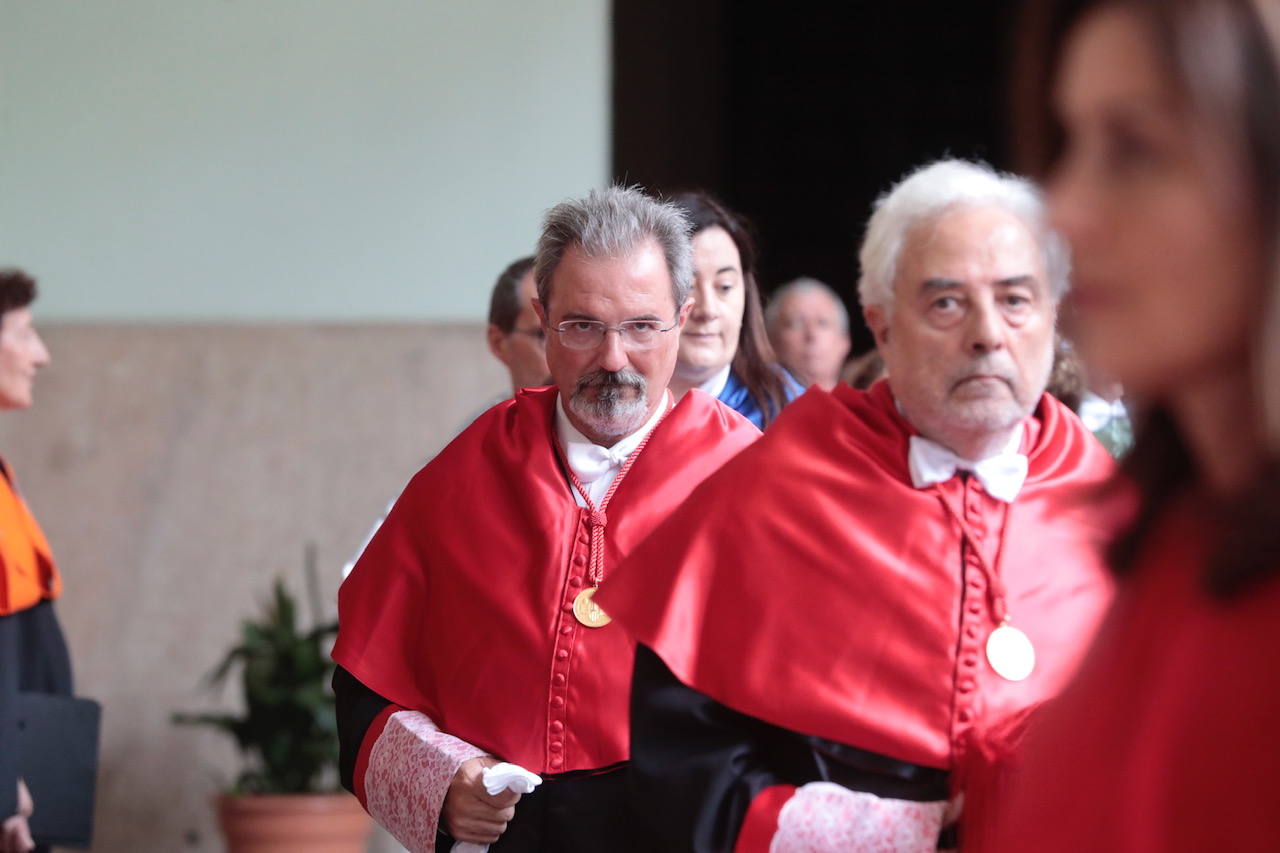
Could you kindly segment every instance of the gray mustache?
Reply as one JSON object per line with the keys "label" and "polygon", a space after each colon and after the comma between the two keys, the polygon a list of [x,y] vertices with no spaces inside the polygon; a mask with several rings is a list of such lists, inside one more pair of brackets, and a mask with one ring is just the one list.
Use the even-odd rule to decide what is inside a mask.
{"label": "gray mustache", "polygon": [[596,371],[579,378],[575,387],[575,393],[580,393],[587,390],[595,390],[598,397],[605,398],[618,396],[623,390],[634,390],[642,393],[646,388],[645,378],[639,373],[628,370],[623,371]]}

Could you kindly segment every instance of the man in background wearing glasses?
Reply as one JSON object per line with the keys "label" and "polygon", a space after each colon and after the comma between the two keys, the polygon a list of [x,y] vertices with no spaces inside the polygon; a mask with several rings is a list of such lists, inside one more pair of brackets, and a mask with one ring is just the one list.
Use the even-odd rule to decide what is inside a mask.
{"label": "man in background wearing glasses", "polygon": [[[486,339],[491,353],[506,367],[511,379],[511,394],[522,388],[543,386],[553,384],[546,365],[545,348],[546,333],[534,311],[532,304],[537,295],[533,274],[534,258],[530,256],[514,261],[499,276],[491,294]],[[491,401],[496,404],[508,396]]]}
{"label": "man in background wearing glasses", "polygon": [[[679,211],[632,189],[614,188],[556,206],[547,215],[536,257],[537,315],[546,335],[546,355],[554,386],[524,391],[479,418],[413,479],[340,591],[340,632],[334,652],[344,781],[377,820],[411,850],[430,850],[451,838],[509,851],[653,851],[653,839],[632,819],[623,772],[628,756],[627,700],[634,644],[593,601],[594,590],[616,564],[704,478],[759,436],[751,423],[705,394],[691,393],[675,406],[667,389],[688,307],[692,255],[687,222]],[[502,760],[544,776],[542,786],[522,799],[510,791],[490,796],[482,785],[483,770]]]}

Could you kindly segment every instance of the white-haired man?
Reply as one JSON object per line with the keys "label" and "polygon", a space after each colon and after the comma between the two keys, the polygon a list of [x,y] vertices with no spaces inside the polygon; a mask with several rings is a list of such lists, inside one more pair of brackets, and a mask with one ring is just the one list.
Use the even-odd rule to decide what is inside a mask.
{"label": "white-haired man", "polygon": [[[764,437],[710,478],[628,558],[598,599],[639,641],[633,687],[633,780],[638,802],[666,833],[664,851],[934,851],[942,840],[947,804],[965,792],[966,813],[988,807],[984,786],[966,773],[1004,743],[994,734],[1061,686],[1076,663],[1110,594],[1099,548],[1111,523],[1094,498],[1114,470],[1109,456],[1068,410],[1043,392],[1052,364],[1056,306],[1066,286],[1066,258],[1044,224],[1039,196],[1029,183],[969,162],[943,160],[909,175],[878,202],[863,244],[860,292],[867,321],[888,366],[888,378],[863,393],[841,385],[833,394],[812,391],[787,409]],[[739,523],[746,507],[754,523]]]}
{"label": "white-haired man", "polygon": [[839,382],[842,368],[851,348],[848,313],[837,293],[818,279],[802,277],[785,284],[774,292],[765,310],[765,324],[770,341],[781,364],[807,386],[815,386],[830,391]]}
{"label": "white-haired man", "polygon": [[[412,480],[341,589],[335,658],[343,780],[378,821],[414,852],[432,850],[445,837],[510,851],[650,851],[657,849],[629,810],[623,772],[628,755],[627,698],[634,643],[591,599],[602,578],[701,480],[760,434],[749,422],[705,394],[691,394],[674,405],[667,386],[673,370],[692,277],[688,223],[680,212],[635,190],[615,188],[556,206],[548,213],[536,257],[537,317],[547,336],[546,359],[555,386],[524,391],[481,416]],[[485,791],[483,769],[507,761],[543,776],[541,786],[526,797]]]}

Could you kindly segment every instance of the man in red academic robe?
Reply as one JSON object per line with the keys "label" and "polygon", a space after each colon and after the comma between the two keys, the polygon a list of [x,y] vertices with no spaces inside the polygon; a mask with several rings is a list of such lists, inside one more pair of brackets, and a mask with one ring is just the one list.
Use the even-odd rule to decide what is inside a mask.
{"label": "man in red academic robe", "polygon": [[965,162],[943,160],[909,176],[878,203],[863,247],[860,295],[889,376],[869,391],[811,391],[787,409],[763,438],[709,479],[623,563],[598,599],[639,640],[632,700],[634,796],[671,851],[929,851],[954,843],[952,821],[966,791],[970,811],[991,806],[966,774],[974,750],[990,753],[993,728],[1055,693],[1072,671],[1110,594],[1099,551],[1112,522],[1100,514],[1099,491],[1114,473],[1111,458],[1071,412],[1043,391],[1052,365],[1056,305],[1066,283],[1065,265],[1043,223],[1037,191],[1024,181]]}
{"label": "man in red academic robe", "polygon": [[[627,695],[635,644],[591,599],[599,583],[701,480],[759,436],[751,424],[707,395],[690,394],[676,406],[667,390],[687,309],[692,264],[687,223],[677,210],[633,190],[614,188],[550,210],[538,248],[536,312],[547,335],[547,362],[557,386],[523,391],[480,417],[412,480],[340,590],[335,686],[338,697],[343,780],[375,818],[412,851],[430,850],[451,838],[505,851],[657,850],[628,807],[622,772],[628,759]],[[526,796],[485,791],[482,771],[501,760],[544,776],[542,785]]]}

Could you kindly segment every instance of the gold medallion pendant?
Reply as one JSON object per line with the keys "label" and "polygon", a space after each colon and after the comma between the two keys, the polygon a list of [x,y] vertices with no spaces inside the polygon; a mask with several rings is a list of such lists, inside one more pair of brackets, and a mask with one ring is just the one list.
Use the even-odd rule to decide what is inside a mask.
{"label": "gold medallion pendant", "polygon": [[592,585],[578,593],[574,600],[573,609],[574,614],[578,621],[586,627],[599,628],[609,624],[612,620],[593,599],[598,587]]}
{"label": "gold medallion pendant", "polygon": [[986,656],[993,670],[1004,679],[1015,682],[1023,680],[1031,674],[1035,665],[1035,651],[1029,639],[1024,632],[1008,624],[1003,624],[992,632],[988,638],[986,646]]}

